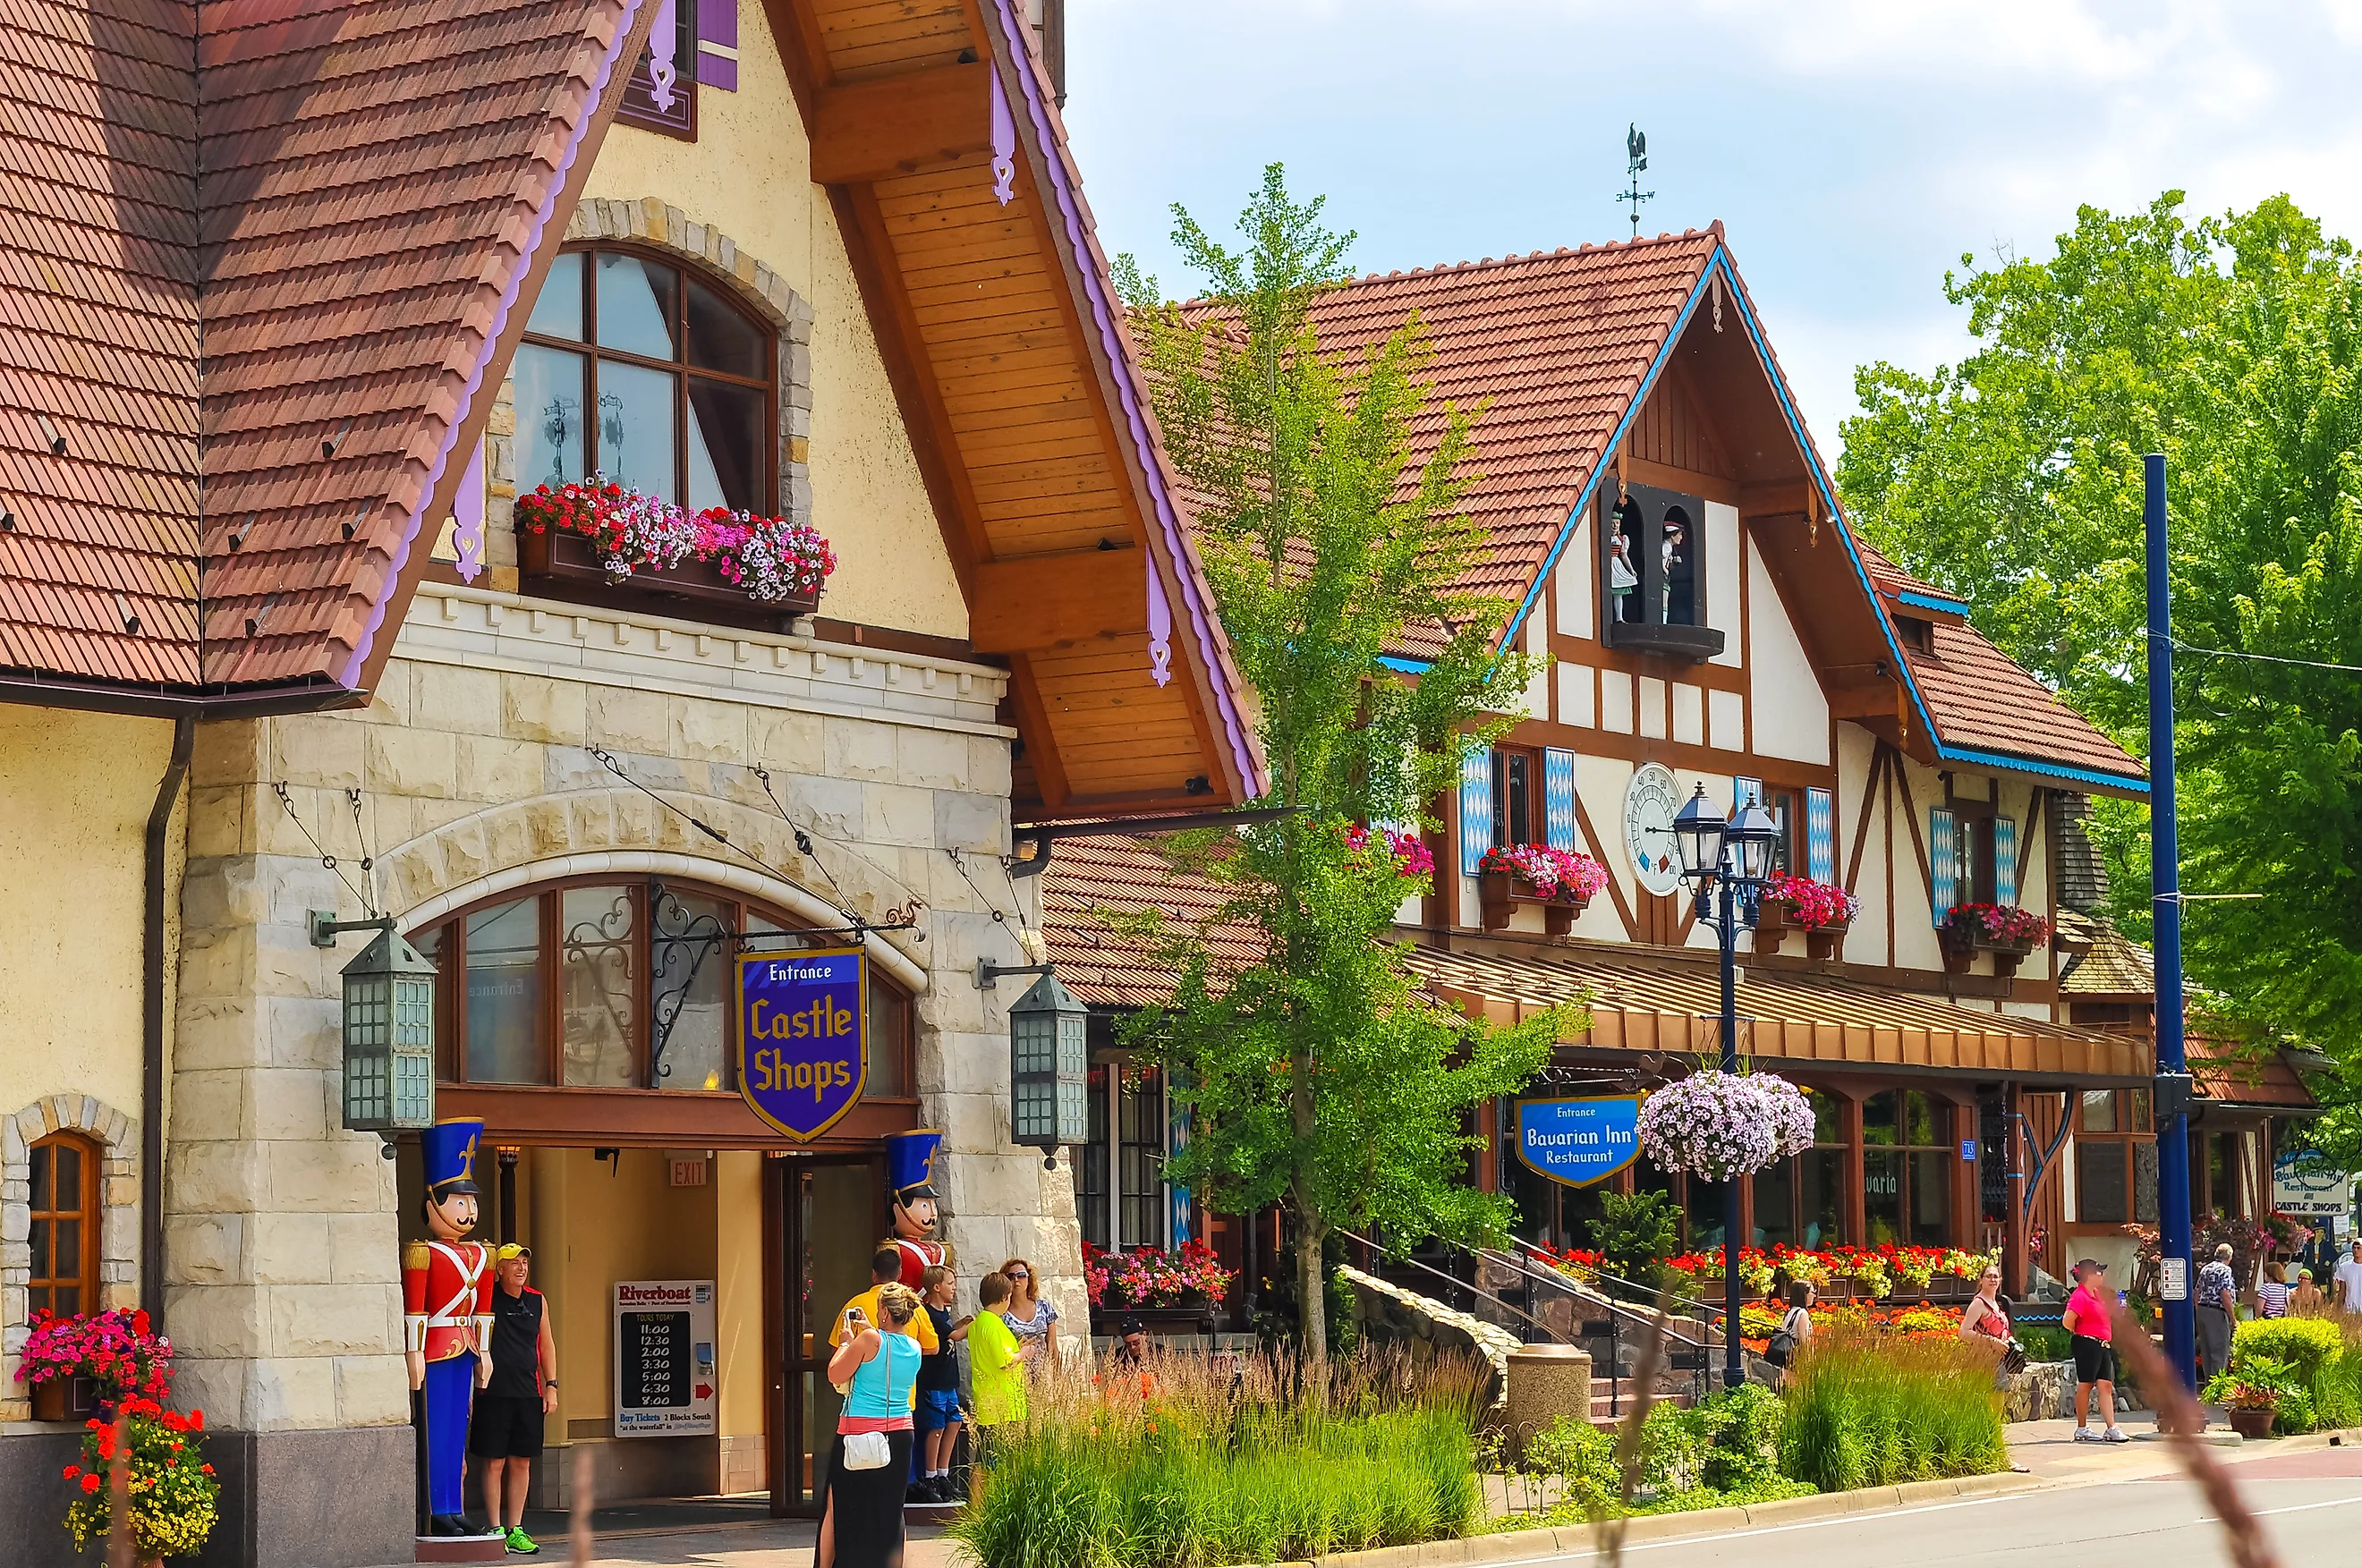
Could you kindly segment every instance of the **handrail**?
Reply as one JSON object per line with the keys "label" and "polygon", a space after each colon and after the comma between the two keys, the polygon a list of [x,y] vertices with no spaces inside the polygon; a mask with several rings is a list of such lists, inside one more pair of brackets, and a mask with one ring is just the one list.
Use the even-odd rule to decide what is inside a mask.
{"label": "handrail", "polygon": [[[1709,1335],[1705,1341],[1694,1340],[1669,1326],[1663,1331],[1666,1336],[1692,1348],[1712,1348],[1712,1330],[1717,1321],[1727,1318],[1727,1309],[1697,1299],[1668,1293],[1664,1299],[1670,1308],[1679,1308],[1679,1316],[1698,1321]],[[1572,1293],[1580,1287],[1520,1238],[1511,1237],[1520,1263],[1543,1262],[1543,1273],[1522,1272],[1521,1277],[1543,1279]],[[1594,1292],[1595,1299],[1612,1313],[1639,1323],[1653,1323],[1654,1316],[1619,1301],[1603,1292]],[[1637,1293],[1646,1293],[1648,1288],[1635,1281],[1594,1270],[1594,1279],[1624,1287]]]}
{"label": "handrail", "polygon": [[[1496,1307],[1513,1313],[1557,1343],[1572,1343],[1546,1323],[1519,1309],[1496,1297],[1488,1297]],[[1472,1289],[1469,1283],[1407,1256],[1396,1261],[1443,1280],[1456,1288]],[[1370,1238],[1341,1230],[1337,1233],[1341,1238],[1359,1245],[1376,1256],[1385,1256],[1384,1248]]]}

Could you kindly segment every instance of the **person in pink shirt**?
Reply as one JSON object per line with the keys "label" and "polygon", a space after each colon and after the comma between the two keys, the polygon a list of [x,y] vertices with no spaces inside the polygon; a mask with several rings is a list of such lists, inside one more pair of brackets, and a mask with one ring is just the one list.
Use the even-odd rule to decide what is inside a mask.
{"label": "person in pink shirt", "polygon": [[[2061,1322],[2070,1333],[2077,1380],[2075,1401],[2077,1423],[2073,1441],[2123,1443],[2133,1440],[2116,1425],[2114,1389],[2115,1365],[2112,1340],[2113,1294],[2106,1289],[2106,1267],[2097,1260],[2083,1259],[2071,1271],[2078,1284],[2063,1309]],[[2093,1433],[2087,1421],[2095,1390],[2104,1429]]]}

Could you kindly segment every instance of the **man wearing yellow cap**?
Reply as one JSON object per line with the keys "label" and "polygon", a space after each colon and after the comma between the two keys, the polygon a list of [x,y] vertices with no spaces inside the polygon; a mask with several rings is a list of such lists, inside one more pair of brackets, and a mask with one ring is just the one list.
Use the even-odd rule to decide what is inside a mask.
{"label": "man wearing yellow cap", "polygon": [[557,1399],[554,1338],[543,1294],[528,1286],[531,1248],[513,1242],[498,1247],[495,1261],[496,1288],[492,1296],[492,1378],[476,1402],[468,1448],[482,1464],[486,1516],[491,1530],[504,1535],[509,1551],[529,1555],[541,1550],[521,1527],[533,1463],[542,1453],[546,1418],[556,1410]]}

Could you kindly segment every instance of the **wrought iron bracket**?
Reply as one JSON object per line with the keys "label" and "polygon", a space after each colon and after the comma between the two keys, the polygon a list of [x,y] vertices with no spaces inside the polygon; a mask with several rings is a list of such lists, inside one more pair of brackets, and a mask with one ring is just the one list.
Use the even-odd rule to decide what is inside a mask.
{"label": "wrought iron bracket", "polygon": [[339,934],[363,930],[392,932],[397,929],[397,921],[391,916],[377,916],[356,921],[338,921],[333,911],[306,910],[305,925],[310,944],[317,948],[334,948]]}
{"label": "wrought iron bracket", "polygon": [[979,959],[975,971],[977,987],[981,990],[993,990],[999,978],[1015,976],[1040,976],[1054,973],[1054,966],[1049,963],[1023,966],[1007,966],[999,964],[990,959]]}

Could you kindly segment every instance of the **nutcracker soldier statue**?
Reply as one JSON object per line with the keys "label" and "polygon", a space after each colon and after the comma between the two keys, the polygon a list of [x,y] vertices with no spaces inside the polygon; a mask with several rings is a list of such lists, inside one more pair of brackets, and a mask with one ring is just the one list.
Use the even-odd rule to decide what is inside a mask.
{"label": "nutcracker soldier statue", "polygon": [[426,1190],[422,1208],[429,1239],[406,1245],[402,1262],[407,1363],[412,1388],[421,1395],[431,1535],[463,1536],[471,1533],[464,1519],[465,1453],[472,1396],[491,1379],[491,1296],[494,1280],[488,1246],[464,1239],[478,1223],[479,1207],[473,1164],[483,1126],[478,1120],[444,1121],[421,1131],[421,1145]]}
{"label": "nutcracker soldier statue", "polygon": [[932,1164],[944,1135],[939,1130],[925,1129],[889,1135],[886,1139],[893,1244],[901,1254],[901,1283],[916,1291],[925,1269],[946,1262],[946,1248],[934,1239],[938,1223],[938,1196],[932,1183]]}

